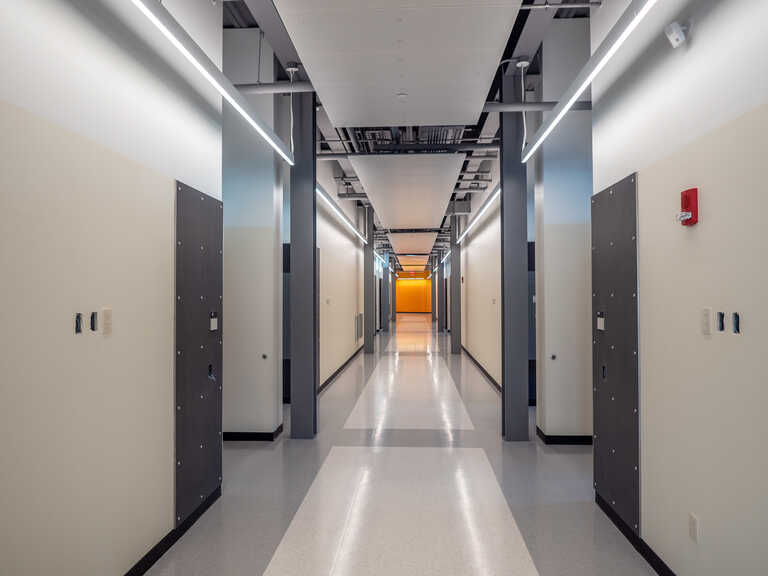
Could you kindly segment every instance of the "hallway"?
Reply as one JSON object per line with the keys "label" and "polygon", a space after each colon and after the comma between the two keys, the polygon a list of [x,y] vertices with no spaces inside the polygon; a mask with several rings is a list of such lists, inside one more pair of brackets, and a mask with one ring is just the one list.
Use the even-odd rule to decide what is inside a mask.
{"label": "hallway", "polygon": [[274,443],[224,443],[223,496],[148,573],[156,576],[265,574],[271,576],[343,574],[354,575],[496,574],[556,576],[645,575],[654,573],[593,501],[591,446],[546,446],[538,440],[528,443],[503,443],[500,437],[500,396],[467,357],[449,355],[447,335],[435,333],[430,315],[400,314],[393,334],[379,333],[374,355],[359,354],[319,399],[319,432],[315,440],[292,440],[287,433]]}

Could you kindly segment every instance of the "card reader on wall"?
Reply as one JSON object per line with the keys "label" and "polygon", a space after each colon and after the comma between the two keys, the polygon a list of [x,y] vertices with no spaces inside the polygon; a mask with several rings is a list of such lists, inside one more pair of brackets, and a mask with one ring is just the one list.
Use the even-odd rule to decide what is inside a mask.
{"label": "card reader on wall", "polygon": [[218,317],[216,312],[211,312],[210,314],[210,318],[209,331],[217,331],[218,329]]}

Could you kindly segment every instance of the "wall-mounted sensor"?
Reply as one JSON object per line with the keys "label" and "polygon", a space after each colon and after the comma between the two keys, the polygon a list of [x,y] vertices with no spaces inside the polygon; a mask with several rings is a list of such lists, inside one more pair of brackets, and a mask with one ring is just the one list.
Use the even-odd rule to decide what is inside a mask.
{"label": "wall-mounted sensor", "polygon": [[93,311],[90,315],[90,328],[91,332],[97,332],[98,330],[98,313]]}
{"label": "wall-mounted sensor", "polygon": [[733,313],[732,316],[732,325],[733,333],[736,334],[741,334],[741,325],[740,314],[738,313]]}
{"label": "wall-mounted sensor", "polygon": [[82,314],[80,313],[76,313],[75,316],[75,333],[78,334],[82,333]]}
{"label": "wall-mounted sensor", "polygon": [[675,49],[681,46],[685,43],[687,38],[686,33],[687,27],[684,26],[677,22],[672,22],[664,28],[665,34],[671,45]]}

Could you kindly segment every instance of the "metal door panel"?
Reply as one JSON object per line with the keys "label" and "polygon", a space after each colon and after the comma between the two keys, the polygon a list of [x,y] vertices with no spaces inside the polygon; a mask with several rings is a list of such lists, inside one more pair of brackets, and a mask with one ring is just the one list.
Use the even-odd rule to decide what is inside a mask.
{"label": "metal door panel", "polygon": [[639,534],[639,435],[637,271],[636,177],[632,175],[592,197],[593,372],[594,412],[594,478],[596,492],[622,519],[630,528]]}
{"label": "metal door panel", "polygon": [[223,214],[222,203],[181,183],[177,183],[176,228],[176,473],[176,523],[182,522],[221,485],[222,375],[222,290]]}

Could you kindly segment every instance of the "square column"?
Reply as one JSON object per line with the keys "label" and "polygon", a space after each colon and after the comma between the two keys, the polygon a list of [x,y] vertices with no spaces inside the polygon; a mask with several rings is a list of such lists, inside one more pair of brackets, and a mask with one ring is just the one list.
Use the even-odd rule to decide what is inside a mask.
{"label": "square column", "polygon": [[374,285],[375,281],[374,268],[374,259],[373,208],[369,205],[366,209],[366,237],[368,241],[364,248],[364,353],[374,353],[374,339],[376,330],[375,311],[375,302]]}
{"label": "square column", "polygon": [[462,350],[461,341],[461,248],[457,241],[459,234],[459,216],[455,214],[451,218],[451,274],[450,278],[451,288],[451,298],[450,302],[451,314],[451,354],[461,354]]}
{"label": "square column", "polygon": [[[528,262],[526,166],[520,161],[523,139],[522,114],[515,112],[501,113],[501,228],[502,280],[501,298],[502,302],[502,435],[506,441],[529,441],[528,420]],[[504,75],[502,85],[502,102],[507,103],[517,103],[516,89],[519,93],[520,77]]]}
{"label": "square column", "polygon": [[291,267],[290,298],[291,315],[290,322],[291,358],[291,438],[313,438],[317,430],[317,390],[319,383],[319,334],[316,223],[316,123],[315,119],[316,105],[314,93],[292,94],[294,155],[295,165],[291,167],[290,196],[290,221],[291,233],[290,256]]}

